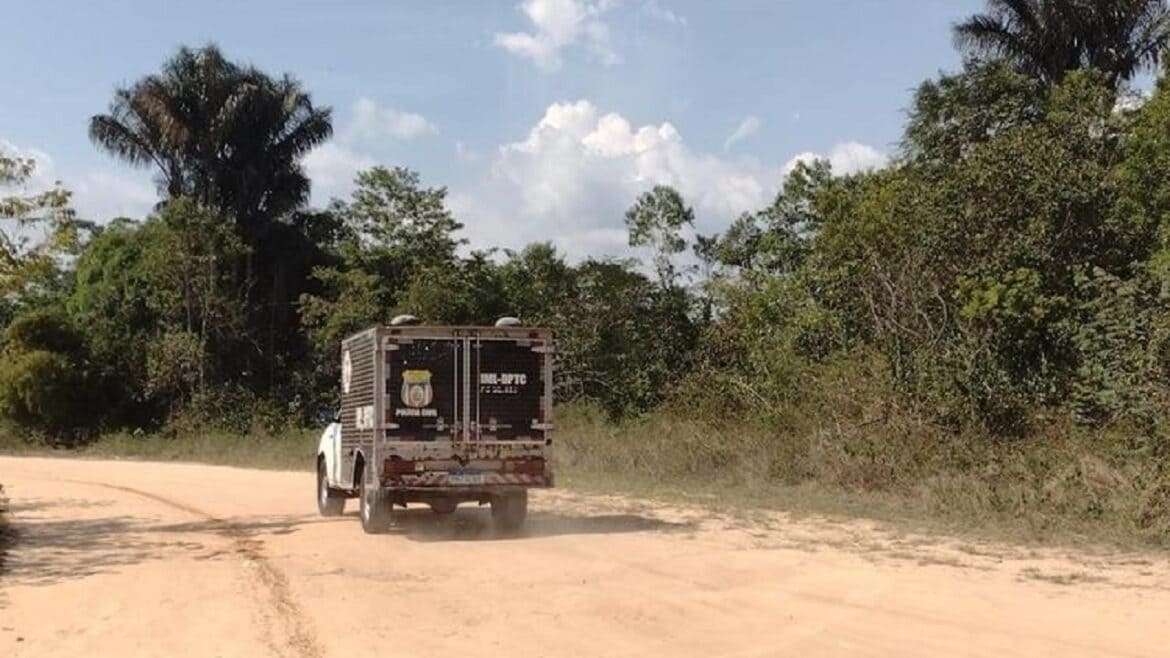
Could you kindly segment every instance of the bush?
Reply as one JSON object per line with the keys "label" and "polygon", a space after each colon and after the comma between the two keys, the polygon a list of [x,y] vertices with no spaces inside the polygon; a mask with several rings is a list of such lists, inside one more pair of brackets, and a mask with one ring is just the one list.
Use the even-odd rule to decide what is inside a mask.
{"label": "bush", "polygon": [[92,422],[85,398],[86,393],[84,381],[68,358],[61,354],[42,350],[10,353],[0,367],[0,413],[22,425],[56,434],[64,434]]}
{"label": "bush", "polygon": [[0,415],[26,428],[50,434],[57,440],[74,441],[84,431],[95,428],[101,421],[104,408],[101,389],[89,377],[83,338],[66,318],[58,313],[42,311],[20,317],[8,327],[4,337],[3,360],[0,364]]}
{"label": "bush", "polygon": [[259,396],[246,387],[238,385],[223,385],[212,389],[196,392],[184,407],[177,409],[167,421],[165,433],[172,436],[195,434],[209,432],[241,436],[250,435],[266,437],[275,436],[295,428],[301,419],[300,411],[289,404]]}

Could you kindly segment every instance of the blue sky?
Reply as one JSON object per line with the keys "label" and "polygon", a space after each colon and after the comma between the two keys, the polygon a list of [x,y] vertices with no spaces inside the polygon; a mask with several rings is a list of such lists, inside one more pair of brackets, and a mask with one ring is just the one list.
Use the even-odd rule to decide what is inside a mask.
{"label": "blue sky", "polygon": [[923,79],[958,66],[948,26],[982,7],[982,0],[811,0],[715,2],[672,0],[536,0],[492,2],[415,2],[272,0],[185,2],[110,0],[103,2],[19,2],[7,7],[0,59],[0,146],[41,161],[40,185],[57,178],[74,191],[80,213],[100,221],[117,214],[143,215],[155,199],[150,172],[124,166],[91,146],[86,134],[88,117],[106,108],[114,88],[153,71],[181,44],[217,43],[229,57],[300,78],[316,102],[334,109],[336,137],[306,160],[317,204],[347,192],[354,170],[374,163],[417,168],[426,183],[450,187],[452,203],[475,246],[516,246],[537,239],[552,239],[570,255],[621,253],[624,241],[621,213],[639,192],[657,183],[674,184],[696,206],[700,231],[720,231],[737,213],[765,204],[795,157],[829,156],[840,171],[880,166],[899,138],[912,90]]}

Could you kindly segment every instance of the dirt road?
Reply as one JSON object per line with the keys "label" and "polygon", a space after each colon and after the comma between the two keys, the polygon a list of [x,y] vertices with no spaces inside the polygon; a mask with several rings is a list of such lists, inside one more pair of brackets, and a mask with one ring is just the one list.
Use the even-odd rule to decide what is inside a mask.
{"label": "dirt road", "polygon": [[462,509],[453,517],[439,518],[424,508],[403,513],[397,530],[382,536],[363,536],[355,518],[321,519],[314,512],[312,475],[179,464],[0,458],[0,483],[5,484],[17,536],[0,579],[0,656],[285,656],[297,658],[367,655],[647,656],[1166,656],[1170,642],[1170,569],[1163,558],[1109,555],[1073,556],[890,534],[868,524],[795,521],[776,514],[743,520],[690,509],[556,491],[535,494],[527,537],[495,537],[484,510]]}

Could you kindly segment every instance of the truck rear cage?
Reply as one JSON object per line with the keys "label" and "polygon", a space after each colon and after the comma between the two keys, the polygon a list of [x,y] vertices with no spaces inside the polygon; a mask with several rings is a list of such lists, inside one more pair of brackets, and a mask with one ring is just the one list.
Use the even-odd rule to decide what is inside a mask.
{"label": "truck rear cage", "polygon": [[552,336],[548,330],[518,326],[486,327],[413,326],[374,327],[342,341],[342,443],[354,449],[371,443],[375,437],[389,441],[449,441],[455,443],[503,441],[548,442],[552,426]]}

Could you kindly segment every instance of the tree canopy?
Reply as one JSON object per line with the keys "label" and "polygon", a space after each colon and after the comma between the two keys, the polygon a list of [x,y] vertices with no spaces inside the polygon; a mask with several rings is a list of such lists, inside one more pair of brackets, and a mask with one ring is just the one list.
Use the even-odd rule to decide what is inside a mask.
{"label": "tree canopy", "polygon": [[154,168],[166,197],[188,197],[213,208],[238,222],[251,242],[264,236],[265,225],[302,205],[308,200],[309,183],[298,160],[332,135],[331,110],[314,106],[298,81],[288,75],[275,79],[254,68],[230,62],[214,45],[195,50],[184,47],[165,63],[160,73],[146,76],[129,87],[117,89],[108,112],[92,117],[88,131],[96,145],[131,164]]}
{"label": "tree canopy", "polygon": [[1059,82],[1071,71],[1089,68],[1102,72],[1112,86],[1132,79],[1137,74],[1158,64],[1170,39],[1170,12],[1164,0],[988,0],[988,12],[974,15],[954,26],[954,42],[964,53],[977,58],[1004,58],[1023,72],[1049,84]]}

